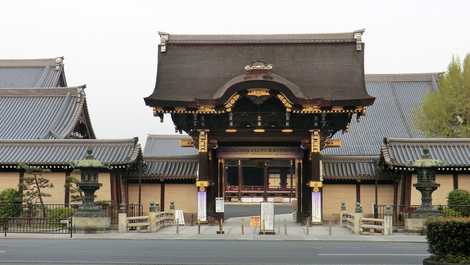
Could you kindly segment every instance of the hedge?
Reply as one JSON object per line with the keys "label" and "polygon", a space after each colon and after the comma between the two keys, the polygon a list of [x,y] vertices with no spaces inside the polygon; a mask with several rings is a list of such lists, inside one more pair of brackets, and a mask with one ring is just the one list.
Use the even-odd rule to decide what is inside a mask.
{"label": "hedge", "polygon": [[427,227],[426,232],[429,245],[429,251],[434,255],[432,259],[444,262],[459,263],[466,263],[470,262],[470,218],[444,218],[440,218],[432,219],[427,222]]}

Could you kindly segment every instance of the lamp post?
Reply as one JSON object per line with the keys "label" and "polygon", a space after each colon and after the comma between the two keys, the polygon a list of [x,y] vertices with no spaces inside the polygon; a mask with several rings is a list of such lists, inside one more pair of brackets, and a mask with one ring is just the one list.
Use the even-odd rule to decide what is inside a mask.
{"label": "lamp post", "polygon": [[93,156],[91,149],[87,149],[85,158],[74,163],[74,168],[80,170],[80,182],[78,185],[79,189],[84,193],[83,201],[82,204],[74,215],[73,222],[75,228],[85,230],[97,230],[108,229],[110,226],[110,218],[105,216],[105,214],[101,207],[97,206],[94,201],[95,192],[99,189],[101,185],[98,181],[98,174],[108,168],[104,164]]}
{"label": "lamp post", "polygon": [[412,163],[412,167],[414,168],[417,175],[417,182],[414,186],[421,194],[421,206],[417,209],[415,213],[415,217],[425,217],[438,215],[441,213],[432,207],[432,193],[440,186],[435,182],[436,168],[445,164],[443,161],[439,160],[432,159],[429,149],[424,148],[421,158],[417,160]]}

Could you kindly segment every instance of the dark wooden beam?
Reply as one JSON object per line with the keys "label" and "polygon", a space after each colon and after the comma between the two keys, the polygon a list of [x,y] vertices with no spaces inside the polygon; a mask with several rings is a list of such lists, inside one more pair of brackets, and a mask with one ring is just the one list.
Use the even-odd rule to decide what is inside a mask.
{"label": "dark wooden beam", "polygon": [[165,210],[165,182],[161,182],[160,187],[160,211],[164,212]]}
{"label": "dark wooden beam", "polygon": [[357,182],[356,183],[356,202],[359,202],[360,204],[361,200],[361,186],[359,181]]}
{"label": "dark wooden beam", "polygon": [[453,176],[453,188],[454,190],[459,189],[459,175],[456,173],[454,173]]}
{"label": "dark wooden beam", "polygon": [[65,174],[65,181],[66,185],[64,185],[64,203],[66,207],[68,207],[70,203],[70,183],[68,182],[70,177],[71,172],[70,171],[66,171]]}
{"label": "dark wooden beam", "polygon": [[241,193],[243,180],[243,176],[242,161],[240,160],[238,160],[238,197],[240,202],[241,200]]}

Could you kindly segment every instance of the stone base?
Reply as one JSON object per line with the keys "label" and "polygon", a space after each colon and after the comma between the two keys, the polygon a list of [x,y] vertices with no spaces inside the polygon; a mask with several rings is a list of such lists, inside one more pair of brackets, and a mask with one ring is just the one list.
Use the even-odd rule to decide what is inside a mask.
{"label": "stone base", "polygon": [[72,218],[72,222],[74,229],[86,231],[90,232],[95,231],[107,230],[110,229],[111,225],[111,221],[110,217],[79,217],[75,216]]}
{"label": "stone base", "polygon": [[405,221],[405,230],[408,232],[420,232],[424,231],[424,226],[426,219],[424,218],[406,218]]}

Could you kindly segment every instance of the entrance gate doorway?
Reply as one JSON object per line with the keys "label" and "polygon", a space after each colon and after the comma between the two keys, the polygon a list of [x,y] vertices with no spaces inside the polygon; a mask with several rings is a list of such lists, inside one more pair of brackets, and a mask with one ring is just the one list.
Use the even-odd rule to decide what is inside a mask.
{"label": "entrance gate doorway", "polygon": [[302,199],[297,187],[301,186],[301,169],[303,153],[301,148],[297,147],[275,146],[257,146],[253,147],[239,146],[222,146],[217,149],[216,153],[219,163],[219,174],[216,179],[219,185],[217,185],[217,197],[224,197],[226,202],[257,203],[265,201],[288,203],[294,207],[299,213],[302,208]]}
{"label": "entrance gate doorway", "polygon": [[224,197],[227,202],[245,202],[250,203],[266,201],[289,203],[296,198],[296,177],[294,168],[295,160],[281,159],[228,159],[224,164],[225,166],[223,174],[224,182],[224,188],[223,193]]}

